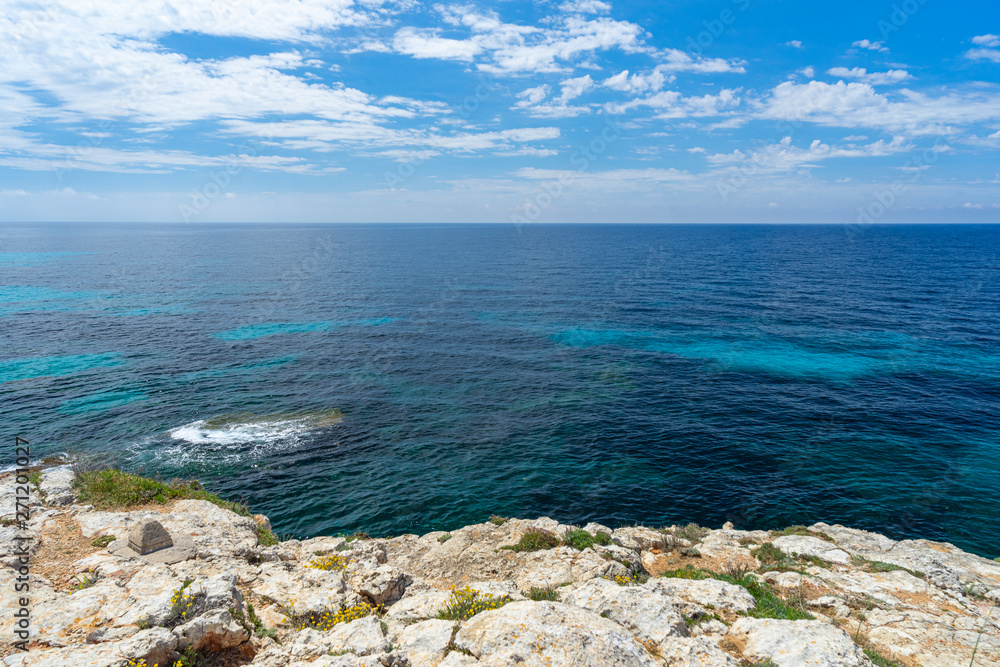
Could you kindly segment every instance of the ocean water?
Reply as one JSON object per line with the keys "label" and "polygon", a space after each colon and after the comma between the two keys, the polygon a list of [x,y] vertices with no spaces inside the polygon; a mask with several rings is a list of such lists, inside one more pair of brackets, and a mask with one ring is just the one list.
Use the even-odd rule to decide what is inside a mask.
{"label": "ocean water", "polygon": [[733,523],[742,528],[771,528],[823,520],[909,537],[945,540],[992,558],[1000,547],[1000,226],[975,226],[301,225],[6,225],[0,230],[0,420],[11,444],[15,434],[31,440],[36,458],[70,449],[148,475],[195,477],[226,497],[243,500],[270,516],[278,533],[303,536],[359,530],[381,535],[454,528],[498,514],[611,524]]}

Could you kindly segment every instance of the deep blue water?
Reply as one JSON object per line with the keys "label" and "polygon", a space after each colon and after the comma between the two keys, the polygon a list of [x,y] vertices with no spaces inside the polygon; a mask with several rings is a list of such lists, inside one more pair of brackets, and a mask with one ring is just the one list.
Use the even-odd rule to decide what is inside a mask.
{"label": "deep blue water", "polygon": [[377,535],[450,529],[494,515],[552,516],[567,522],[723,524],[760,529],[825,520],[907,537],[947,540],[988,556],[1000,554],[1000,226],[813,226],[97,225],[7,225],[0,229],[0,419],[10,443],[16,433],[31,440],[37,456],[72,449],[145,474],[197,476],[212,489],[269,514],[278,532],[302,536],[361,529]]}

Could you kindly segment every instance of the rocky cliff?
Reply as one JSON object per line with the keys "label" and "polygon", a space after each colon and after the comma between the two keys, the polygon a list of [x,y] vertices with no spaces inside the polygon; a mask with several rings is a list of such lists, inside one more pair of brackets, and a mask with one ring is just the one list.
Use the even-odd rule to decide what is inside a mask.
{"label": "rocky cliff", "polygon": [[[878,534],[822,523],[775,532],[681,526],[658,529],[643,527],[567,526],[550,519],[493,519],[453,531],[379,539],[359,535],[273,542],[266,518],[243,516],[208,500],[160,497],[141,506],[108,511],[80,502],[71,469],[56,467],[32,478],[31,518],[24,527],[16,523],[14,476],[0,478],[0,576],[2,664],[8,667],[254,665],[272,667],[521,665],[526,666],[847,666],[895,665],[940,667],[1000,665],[1000,564],[946,544],[917,540],[895,541]],[[23,623],[14,613],[27,602],[28,652],[14,646]],[[16,591],[22,566],[30,569],[30,591]],[[156,549],[143,555],[143,539]]]}

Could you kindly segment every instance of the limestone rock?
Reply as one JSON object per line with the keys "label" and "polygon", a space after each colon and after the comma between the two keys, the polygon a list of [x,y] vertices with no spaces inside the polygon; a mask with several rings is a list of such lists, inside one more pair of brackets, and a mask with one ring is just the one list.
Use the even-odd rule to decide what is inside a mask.
{"label": "limestone rock", "polygon": [[774,546],[791,555],[813,557],[832,563],[845,566],[851,564],[850,554],[839,548],[833,543],[825,541],[815,537],[798,535],[787,535],[773,539]]}
{"label": "limestone rock", "polygon": [[659,645],[661,656],[668,667],[740,667],[738,662],[719,648],[717,642],[705,637],[672,637]]}
{"label": "limestone rock", "polygon": [[756,606],[756,599],[743,587],[714,579],[692,580],[673,578],[656,578],[648,581],[644,588],[668,597],[685,601],[701,606],[737,612],[749,611]]}
{"label": "limestone rock", "polygon": [[329,609],[335,609],[346,600],[347,586],[342,572],[322,570],[297,566],[296,561],[265,563],[261,565],[259,576],[254,585],[254,589],[257,594],[275,602],[296,614],[315,612],[321,613]]}
{"label": "limestone rock", "polygon": [[451,621],[432,619],[406,626],[400,634],[397,641],[401,650],[412,665],[427,665],[431,667],[438,665],[444,659],[446,650],[451,640],[455,623]]}
{"label": "limestone rock", "polygon": [[510,574],[520,590],[527,591],[533,587],[554,588],[564,583],[585,581],[595,578],[614,578],[615,576],[628,577],[630,573],[629,569],[617,561],[604,559],[592,549],[578,551],[570,547],[557,547],[557,548],[521,554],[514,562],[514,571]]}
{"label": "limestone rock", "polygon": [[379,605],[394,602],[402,596],[406,588],[412,580],[406,573],[399,569],[388,565],[382,565],[373,570],[360,572],[350,578],[350,586],[358,595],[370,599],[375,605]]}
{"label": "limestone rock", "polygon": [[613,621],[629,630],[633,636],[643,642],[656,645],[671,636],[687,636],[686,626],[671,597],[661,589],[638,586],[621,586],[616,583],[602,579],[591,579],[563,597],[565,603],[584,608]]}
{"label": "limestone rock", "polygon": [[388,647],[388,642],[382,632],[378,617],[371,615],[347,623],[337,624],[327,635],[327,640],[333,652],[344,651],[349,651],[359,656],[365,656],[384,652]]}
{"label": "limestone rock", "polygon": [[170,631],[164,628],[153,628],[138,632],[120,642],[96,644],[79,644],[51,650],[22,652],[4,658],[2,664],[6,667],[64,667],[73,666],[102,667],[118,667],[128,660],[138,661],[145,660],[147,665],[167,665],[175,654],[176,640]]}
{"label": "limestone rock", "polygon": [[779,667],[801,667],[805,665],[820,667],[870,667],[870,663],[848,634],[842,630],[818,621],[793,621],[770,619],[740,618],[730,627],[729,634],[745,638],[744,654],[753,660],[769,659]]}
{"label": "limestone rock", "polygon": [[248,638],[248,634],[244,627],[236,620],[228,610],[221,610],[217,609],[199,615],[174,629],[177,640],[178,649],[182,650],[190,646],[196,650],[217,651],[239,645]]}
{"label": "limestone rock", "polygon": [[470,652],[482,666],[496,666],[518,664],[528,667],[651,667],[658,662],[621,626],[586,609],[559,603],[526,601],[510,603],[496,610],[480,613],[465,623],[455,637],[455,646]]}
{"label": "limestone rock", "polygon": [[44,495],[45,504],[61,506],[70,504],[76,499],[72,489],[72,484],[75,474],[70,466],[60,466],[43,471],[41,481],[39,485],[40,490]]}
{"label": "limestone rock", "polygon": [[40,532],[30,529],[22,529],[16,526],[0,527],[0,564],[9,568],[17,568],[24,564],[21,559],[29,560],[37,551],[40,545]]}

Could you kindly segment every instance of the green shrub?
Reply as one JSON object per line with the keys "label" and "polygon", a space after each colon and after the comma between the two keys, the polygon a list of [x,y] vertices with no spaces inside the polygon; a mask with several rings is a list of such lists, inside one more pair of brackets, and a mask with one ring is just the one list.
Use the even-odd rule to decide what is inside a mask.
{"label": "green shrub", "polygon": [[508,521],[508,518],[497,515],[493,515],[489,518],[489,522],[497,526],[501,526]]}
{"label": "green shrub", "polygon": [[529,528],[522,536],[517,544],[509,546],[502,547],[503,549],[510,550],[517,552],[528,552],[549,549],[559,546],[561,542],[557,536],[549,531],[536,528]]}
{"label": "green shrub", "polygon": [[599,545],[606,546],[612,544],[612,537],[607,533],[602,531],[598,531],[594,536],[594,542]]}
{"label": "green shrub", "polygon": [[581,529],[575,530],[567,530],[563,537],[563,542],[567,545],[581,551],[591,547],[595,541],[594,537],[588,531]]}
{"label": "green shrub", "polygon": [[451,539],[451,537],[450,533],[445,533],[439,537],[438,540],[439,543],[443,543]]}

